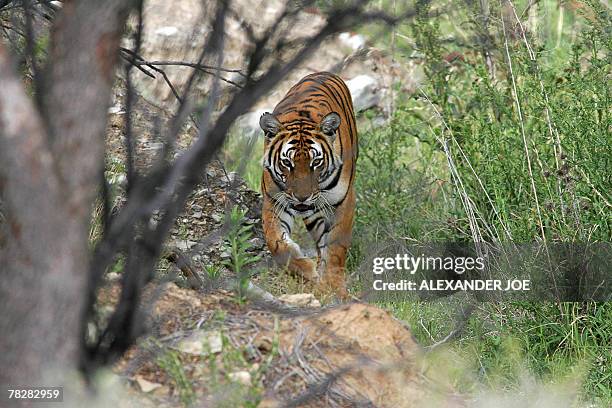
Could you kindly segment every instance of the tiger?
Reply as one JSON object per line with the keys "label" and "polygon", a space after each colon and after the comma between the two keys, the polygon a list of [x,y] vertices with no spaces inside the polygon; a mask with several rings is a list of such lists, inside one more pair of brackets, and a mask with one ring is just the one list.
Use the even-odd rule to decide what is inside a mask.
{"label": "tiger", "polygon": [[[340,77],[328,72],[318,72],[306,76],[294,85],[276,106],[272,113],[266,112],[260,118],[259,124],[264,133],[263,172],[261,186],[263,198],[262,215],[263,230],[266,243],[276,262],[286,267],[292,273],[314,283],[325,290],[330,290],[341,298],[347,298],[345,263],[351,242],[356,200],[354,185],[356,163],[358,155],[358,138],[352,99],[348,87]],[[290,238],[295,219],[302,219],[308,231],[316,244],[317,260],[306,257],[298,244]]]}

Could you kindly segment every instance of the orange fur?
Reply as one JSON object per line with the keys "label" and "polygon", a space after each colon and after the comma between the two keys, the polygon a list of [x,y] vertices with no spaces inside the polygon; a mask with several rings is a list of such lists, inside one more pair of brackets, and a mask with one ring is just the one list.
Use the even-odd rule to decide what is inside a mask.
{"label": "orange fur", "polygon": [[[323,289],[329,288],[342,297],[346,297],[345,266],[347,253],[350,246],[355,206],[355,194],[354,189],[355,165],[358,153],[357,132],[350,93],[344,82],[336,75],[324,72],[307,75],[290,89],[271,114],[264,114],[259,122],[266,133],[262,185],[264,199],[262,216],[264,233],[268,247],[279,263],[287,266],[290,271],[310,280],[318,282]],[[300,247],[290,239],[293,220],[302,218],[317,245],[318,258],[316,262],[303,256]]]}

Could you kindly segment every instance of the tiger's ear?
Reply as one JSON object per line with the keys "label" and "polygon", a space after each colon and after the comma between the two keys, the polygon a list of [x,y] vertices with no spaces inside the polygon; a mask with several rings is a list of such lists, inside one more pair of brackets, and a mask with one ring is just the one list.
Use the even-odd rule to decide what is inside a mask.
{"label": "tiger's ear", "polygon": [[336,112],[331,112],[322,119],[320,124],[320,128],[322,132],[333,140],[335,137],[335,133],[340,125],[341,121],[340,117]]}
{"label": "tiger's ear", "polygon": [[280,130],[281,126],[280,122],[270,113],[266,112],[260,117],[259,124],[261,128],[265,133],[266,136],[270,138],[274,137]]}

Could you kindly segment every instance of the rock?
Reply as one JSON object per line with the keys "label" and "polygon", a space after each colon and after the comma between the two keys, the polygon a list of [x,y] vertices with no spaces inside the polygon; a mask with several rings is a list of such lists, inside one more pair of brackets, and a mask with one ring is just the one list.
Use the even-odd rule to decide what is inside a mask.
{"label": "rock", "polygon": [[281,402],[277,400],[272,397],[264,397],[261,401],[257,406],[257,408],[277,408],[282,406]]}
{"label": "rock", "polygon": [[118,173],[120,174],[111,175],[109,182],[112,186],[117,186],[123,188],[127,186],[127,177],[125,173]]}
{"label": "rock", "polygon": [[216,222],[222,222],[224,218],[223,216],[217,213],[213,213],[211,217]]}
{"label": "rock", "polygon": [[105,277],[107,281],[112,282],[119,280],[121,276],[119,273],[115,272],[110,272],[106,274]]}
{"label": "rock", "polygon": [[229,80],[241,86],[247,85],[246,84],[246,78],[244,74],[237,72],[233,72],[229,74]]}
{"label": "rock", "polygon": [[283,295],[279,297],[279,300],[289,305],[300,307],[321,307],[320,301],[316,299],[312,293],[301,293],[299,294]]}
{"label": "rock", "polygon": [[362,111],[378,105],[381,99],[379,91],[378,82],[376,79],[368,75],[359,75],[351,80],[345,81],[349,89],[353,100],[353,104],[356,111]]}
{"label": "rock", "polygon": [[149,381],[140,376],[136,376],[134,379],[135,381],[138,385],[142,392],[147,393],[151,392],[157,389],[162,387],[162,384],[157,383]]}
{"label": "rock", "polygon": [[338,35],[338,38],[342,44],[351,48],[354,52],[365,46],[366,40],[364,36],[360,34],[353,33],[347,32],[343,32]]}
{"label": "rock", "polygon": [[253,248],[261,249],[264,245],[264,240],[260,238],[256,237],[254,238],[252,238],[249,242]]}
{"label": "rock", "polygon": [[387,120],[382,116],[378,116],[371,120],[371,126],[374,128],[378,128],[386,125],[387,124]]}
{"label": "rock", "polygon": [[264,134],[259,124],[260,117],[266,112],[272,112],[273,109],[261,109],[245,114],[241,116],[236,120],[236,124],[238,131],[239,136],[243,139],[246,140],[263,136]]}
{"label": "rock", "polygon": [[239,371],[237,372],[229,373],[228,376],[230,380],[241,384],[245,386],[249,386],[249,388],[252,384],[251,374],[247,371]]}
{"label": "rock", "polygon": [[61,1],[54,0],[56,1],[50,1],[49,4],[55,11],[62,10],[60,9],[64,6],[63,5]]}
{"label": "rock", "polygon": [[154,32],[155,34],[164,37],[170,37],[175,36],[177,35],[179,31],[177,27],[171,26],[166,26],[158,28]]}
{"label": "rock", "polygon": [[116,105],[114,106],[113,106],[108,109],[108,113],[111,114],[121,114],[125,113],[122,109],[120,105]]}
{"label": "rock", "polygon": [[237,172],[233,171],[227,174],[227,179],[228,179],[230,183],[238,185],[239,185],[245,182],[243,180]]}
{"label": "rock", "polygon": [[197,211],[193,213],[192,217],[196,219],[200,219],[204,216],[203,215],[202,211]]}
{"label": "rock", "polygon": [[173,246],[182,251],[187,251],[189,250],[196,245],[197,245],[198,242],[189,240],[177,240],[172,243],[172,247]]}
{"label": "rock", "polygon": [[[209,193],[210,191],[210,189],[208,188],[203,188],[194,193],[194,197],[200,197],[205,195]],[[201,206],[197,206],[201,208],[199,209],[202,209]]]}
{"label": "rock", "polygon": [[164,143],[160,142],[155,142],[151,143],[148,143],[144,150],[147,150],[152,151],[156,153],[161,152],[164,148]]}
{"label": "rock", "polygon": [[177,349],[183,353],[195,355],[205,356],[218,353],[222,351],[222,337],[220,331],[210,331],[198,330],[179,342]]}

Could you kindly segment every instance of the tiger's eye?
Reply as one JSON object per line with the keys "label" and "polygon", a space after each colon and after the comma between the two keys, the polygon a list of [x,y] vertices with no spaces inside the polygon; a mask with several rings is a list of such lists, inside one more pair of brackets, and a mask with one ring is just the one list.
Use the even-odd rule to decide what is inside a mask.
{"label": "tiger's eye", "polygon": [[281,162],[286,168],[290,169],[291,165],[291,162],[287,159],[282,159]]}
{"label": "tiger's eye", "polygon": [[322,159],[314,159],[312,163],[312,167],[316,167],[320,165],[322,163]]}

